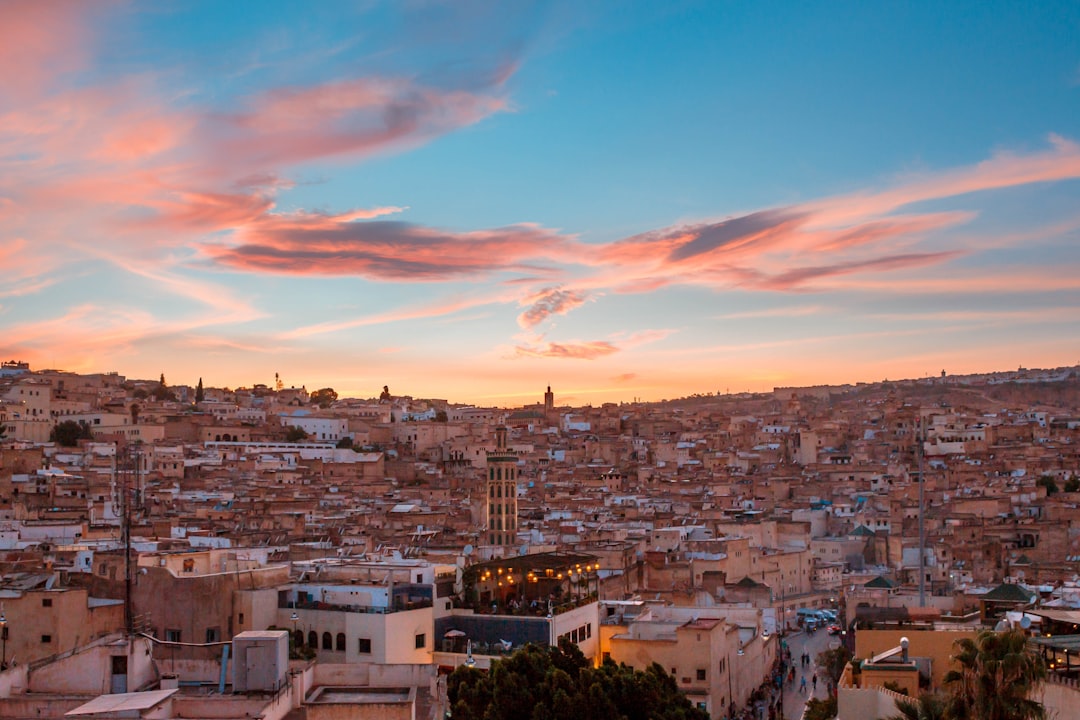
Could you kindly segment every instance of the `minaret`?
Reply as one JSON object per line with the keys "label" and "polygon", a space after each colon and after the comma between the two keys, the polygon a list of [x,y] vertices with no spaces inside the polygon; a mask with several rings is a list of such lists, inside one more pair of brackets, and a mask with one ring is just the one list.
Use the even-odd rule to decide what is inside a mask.
{"label": "minaret", "polygon": [[496,428],[496,450],[487,453],[487,524],[488,542],[492,545],[512,545],[516,539],[518,509],[517,500],[517,456],[507,447],[508,430],[504,425]]}
{"label": "minaret", "polygon": [[544,397],[544,408],[545,414],[550,414],[554,407],[554,396],[550,385],[548,385]]}

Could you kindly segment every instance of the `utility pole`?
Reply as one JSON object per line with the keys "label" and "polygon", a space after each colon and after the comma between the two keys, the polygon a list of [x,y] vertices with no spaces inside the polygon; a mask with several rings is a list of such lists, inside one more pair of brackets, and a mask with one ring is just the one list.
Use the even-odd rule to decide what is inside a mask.
{"label": "utility pole", "polygon": [[141,454],[136,447],[126,446],[124,450],[123,468],[119,471],[120,483],[122,521],[121,530],[124,553],[124,618],[126,631],[130,636],[134,631],[133,598],[133,571],[131,557],[132,494],[137,491],[141,460]]}
{"label": "utility pole", "polygon": [[920,407],[917,438],[918,445],[917,450],[919,486],[919,603],[920,608],[926,607],[925,588],[925,524],[924,520],[925,506],[924,447],[925,429]]}

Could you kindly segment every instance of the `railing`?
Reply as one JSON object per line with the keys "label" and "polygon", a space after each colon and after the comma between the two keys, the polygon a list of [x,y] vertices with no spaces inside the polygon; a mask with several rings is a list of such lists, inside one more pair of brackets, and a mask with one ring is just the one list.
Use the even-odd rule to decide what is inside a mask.
{"label": "railing", "polygon": [[[546,601],[538,602],[535,606],[530,603],[523,603],[516,607],[503,603],[485,605],[481,603],[473,605],[468,603],[454,606],[473,610],[477,614],[485,614],[519,616],[526,617],[546,617],[548,613],[548,606]],[[559,615],[597,601],[599,597],[594,593],[552,604],[551,609],[552,615]]]}
{"label": "railing", "polygon": [[357,605],[353,604],[347,605],[328,603],[320,601],[291,601],[279,600],[278,609],[298,609],[322,611],[347,612],[366,614],[389,614],[400,612],[432,607],[434,603],[430,600],[423,600],[405,603],[389,607],[379,606]]}

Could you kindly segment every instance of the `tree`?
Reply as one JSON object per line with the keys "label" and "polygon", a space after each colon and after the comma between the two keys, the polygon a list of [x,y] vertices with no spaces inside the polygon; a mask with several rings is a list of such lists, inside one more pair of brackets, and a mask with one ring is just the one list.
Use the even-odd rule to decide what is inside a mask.
{"label": "tree", "polygon": [[196,388],[195,395],[195,402],[200,403],[204,401],[205,397],[204,391],[203,382],[202,378],[200,377]]}
{"label": "tree", "polygon": [[1043,475],[1036,481],[1036,485],[1046,488],[1047,496],[1052,495],[1060,491],[1052,476],[1048,475]]}
{"label": "tree", "polygon": [[332,388],[322,388],[311,393],[309,397],[310,403],[324,409],[330,407],[338,398],[337,392]]}
{"label": "tree", "polygon": [[495,661],[487,674],[464,665],[457,668],[448,678],[448,695],[454,720],[553,720],[572,717],[584,720],[606,720],[610,718],[673,720],[707,720],[708,714],[694,707],[679,689],[674,678],[655,663],[643,672],[608,661],[595,669],[574,644],[563,641],[557,649],[530,644],[504,659]]}
{"label": "tree", "polygon": [[1064,492],[1075,492],[1080,491],[1080,479],[1074,476],[1069,478],[1066,482],[1064,486]]}
{"label": "tree", "polygon": [[286,442],[300,442],[308,438],[308,433],[298,426],[290,426],[286,432]]}
{"label": "tree", "polygon": [[837,716],[838,708],[837,699],[832,696],[824,699],[812,698],[808,701],[803,716],[803,720],[831,720]]}
{"label": "tree", "polygon": [[896,706],[899,714],[893,716],[887,720],[946,720],[950,717],[949,713],[950,697],[946,694],[934,692],[924,692],[915,699],[896,700]]}
{"label": "tree", "polygon": [[337,442],[336,447],[342,449],[352,449],[354,442],[352,438],[348,436],[343,437]]}
{"label": "tree", "polygon": [[437,410],[434,420],[437,422],[444,423],[448,422],[448,416],[446,410]]}
{"label": "tree", "polygon": [[1046,666],[1039,656],[1027,651],[1025,634],[1015,629],[1003,632],[981,631],[974,639],[964,638],[954,642],[954,659],[960,669],[949,670],[944,679],[944,683],[951,693],[949,715],[959,718],[978,718],[982,720],[1044,720],[1047,716],[1044,706],[1029,697],[1047,676]]}
{"label": "tree", "polygon": [[65,447],[77,447],[79,439],[94,439],[89,425],[84,422],[79,422],[72,420],[67,420],[61,422],[54,426],[50,433],[50,441]]}
{"label": "tree", "polygon": [[842,644],[834,649],[824,651],[818,654],[816,660],[817,665],[823,669],[827,675],[833,682],[834,686],[838,684],[841,676],[848,662],[852,659],[852,655],[845,645]]}

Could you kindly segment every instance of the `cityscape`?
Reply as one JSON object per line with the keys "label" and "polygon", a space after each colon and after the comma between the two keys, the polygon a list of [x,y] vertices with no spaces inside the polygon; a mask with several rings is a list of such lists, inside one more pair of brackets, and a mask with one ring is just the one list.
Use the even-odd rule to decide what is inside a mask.
{"label": "cityscape", "polygon": [[0,0],[0,720],[241,720],[1068,720],[1080,717],[1080,7],[1075,0],[879,3],[554,0]]}
{"label": "cityscape", "polygon": [[108,373],[77,374],[10,361],[0,366],[0,535],[3,539],[1,717],[125,714],[172,717],[471,717],[460,673],[487,673],[532,647],[580,653],[581,672],[656,671],[670,677],[671,693],[709,717],[802,716],[810,698],[844,717],[893,717],[898,700],[944,691],[957,641],[1012,628],[1028,633],[1026,652],[1044,662],[1045,678],[1031,697],[1063,718],[1080,706],[1079,663],[1073,668],[1080,617],[1080,465],[1080,366],[835,386],[785,387],[767,393],[703,394],[662,402],[567,406],[549,386],[531,403],[510,409],[412,397],[385,386],[368,398],[341,397],[334,389],[287,386],[280,380],[233,389]]}

